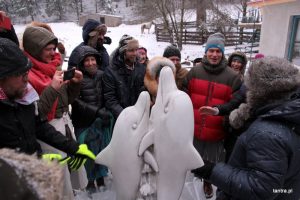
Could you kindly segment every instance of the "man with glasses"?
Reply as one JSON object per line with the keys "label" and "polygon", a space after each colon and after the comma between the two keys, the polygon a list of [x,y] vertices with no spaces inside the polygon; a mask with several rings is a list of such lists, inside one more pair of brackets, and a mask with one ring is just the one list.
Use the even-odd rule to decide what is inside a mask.
{"label": "man with glasses", "polygon": [[[38,156],[42,156],[42,151],[40,145],[37,141],[38,139],[65,152],[69,155],[74,155],[74,160],[79,161],[77,166],[74,165],[70,167],[76,169],[84,163],[87,158],[95,159],[93,153],[88,150],[85,145],[80,145],[56,131],[51,125],[40,120],[36,103],[39,98],[37,93],[28,82],[28,73],[32,65],[28,58],[23,53],[15,43],[5,38],[0,38],[0,131],[0,148],[5,148],[16,149],[21,152],[29,154],[37,153]],[[48,158],[51,157],[49,154]]]}

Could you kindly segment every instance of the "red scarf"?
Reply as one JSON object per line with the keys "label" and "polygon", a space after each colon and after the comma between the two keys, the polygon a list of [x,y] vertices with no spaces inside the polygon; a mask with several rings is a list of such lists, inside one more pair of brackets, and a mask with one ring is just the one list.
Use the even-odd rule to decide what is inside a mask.
{"label": "red scarf", "polygon": [[[39,61],[38,60],[34,58],[25,51],[24,50],[25,55],[30,59],[33,65],[29,72],[29,81],[40,96],[46,87],[50,85],[54,75],[57,67],[61,64],[61,57],[59,53],[55,53],[54,57],[50,63],[46,63]],[[56,99],[52,106],[51,110],[47,115],[48,121],[50,121],[55,118],[55,114],[58,103],[58,99]]]}

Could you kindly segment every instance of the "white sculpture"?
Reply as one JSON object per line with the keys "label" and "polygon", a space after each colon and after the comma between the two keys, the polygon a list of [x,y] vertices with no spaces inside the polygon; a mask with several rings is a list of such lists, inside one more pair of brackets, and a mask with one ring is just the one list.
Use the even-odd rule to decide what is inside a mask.
{"label": "white sculpture", "polygon": [[141,143],[139,151],[140,156],[149,146],[154,145],[154,156],[157,162],[159,171],[157,174],[157,200],[163,200],[170,199],[175,200],[179,198],[183,188],[187,171],[193,169],[203,166],[203,160],[193,145],[194,123],[193,109],[191,100],[187,94],[177,89],[172,70],[168,67],[164,67],[160,73],[158,90],[155,104],[152,109],[150,119],[149,132],[144,137]]}
{"label": "white sculpture", "polygon": [[[117,200],[134,200],[137,193],[143,165],[143,159],[138,156],[138,149],[142,138],[146,133],[148,129],[150,104],[150,95],[146,92],[142,92],[139,97],[136,104],[123,110],[116,121],[111,141],[107,147],[96,156],[96,163],[105,165],[109,167],[112,173],[117,195]],[[151,155],[147,153],[147,160],[152,160]]]}
{"label": "white sculpture", "polygon": [[[105,165],[109,167],[112,173],[117,195],[117,200],[134,200],[136,198],[141,177],[143,164],[148,163],[156,173],[156,190],[158,200],[179,200],[183,188],[187,171],[193,169],[200,167],[204,164],[201,157],[193,146],[194,120],[192,102],[187,94],[178,90],[175,83],[174,74],[170,67],[165,67],[160,71],[159,83],[156,100],[151,112],[150,120],[149,121],[150,99],[148,92],[142,92],[139,97],[136,104],[123,110],[116,122],[110,144],[101,152],[96,156],[96,163]],[[148,149],[152,144],[154,151],[153,155]],[[138,155],[143,155],[144,159]],[[146,185],[142,185],[147,189]]]}

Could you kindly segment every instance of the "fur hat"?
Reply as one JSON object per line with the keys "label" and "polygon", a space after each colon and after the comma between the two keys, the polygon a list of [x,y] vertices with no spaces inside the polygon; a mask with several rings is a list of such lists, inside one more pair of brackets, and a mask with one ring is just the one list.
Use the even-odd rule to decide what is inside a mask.
{"label": "fur hat", "polygon": [[10,76],[16,74],[21,74],[26,71],[30,69],[32,65],[28,58],[24,55],[20,48],[12,41],[8,39],[4,38],[0,38],[0,78],[2,78]]}
{"label": "fur hat", "polygon": [[157,77],[159,77],[159,74],[161,70],[164,66],[169,66],[172,70],[174,73],[174,77],[176,73],[176,69],[174,63],[170,60],[166,58],[158,56],[153,58],[148,62],[146,69],[146,73],[144,79],[144,84],[147,89],[151,95],[155,97],[157,93],[158,87]]}
{"label": "fur hat", "polygon": [[124,34],[121,38],[119,42],[119,52],[120,54],[124,52],[125,50],[137,48],[136,49],[140,48],[139,47],[139,45],[138,40],[137,40],[131,36],[126,34]]}
{"label": "fur hat", "polygon": [[248,89],[257,93],[257,95],[267,96],[273,94],[283,92],[294,90],[298,86],[300,82],[299,75],[299,70],[292,64],[285,59],[281,58],[273,57],[267,57],[255,60],[249,68],[245,77],[245,84]]}
{"label": "fur hat", "polygon": [[107,29],[106,25],[99,22],[93,19],[88,19],[83,26],[82,30],[82,37],[84,41],[85,44],[87,44],[90,37],[92,37],[96,35],[96,32],[103,31],[106,33]]}
{"label": "fur hat", "polygon": [[181,59],[181,55],[180,51],[177,47],[173,45],[170,45],[166,47],[163,54],[163,57],[170,58],[168,57],[176,56],[180,59]]}
{"label": "fur hat", "polygon": [[25,51],[35,58],[38,58],[43,48],[49,44],[52,43],[56,45],[57,45],[58,41],[57,37],[46,29],[41,27],[28,26],[25,30],[23,36],[23,46]]}
{"label": "fur hat", "polygon": [[224,54],[225,38],[223,34],[221,33],[215,33],[213,34],[208,37],[205,49],[205,53],[206,53],[208,49],[213,48],[219,48],[222,52]]}

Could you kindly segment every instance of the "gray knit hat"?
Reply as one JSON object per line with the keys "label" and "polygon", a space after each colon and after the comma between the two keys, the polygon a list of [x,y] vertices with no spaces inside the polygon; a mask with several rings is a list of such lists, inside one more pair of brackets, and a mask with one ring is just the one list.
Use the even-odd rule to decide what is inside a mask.
{"label": "gray knit hat", "polygon": [[181,60],[181,55],[180,51],[177,47],[173,45],[170,45],[166,47],[163,54],[163,57],[170,58],[168,57],[176,56],[180,58]]}
{"label": "gray knit hat", "polygon": [[208,37],[205,49],[205,53],[206,53],[208,49],[213,48],[219,48],[222,52],[224,54],[225,38],[223,34],[221,33],[215,33],[213,34]]}

